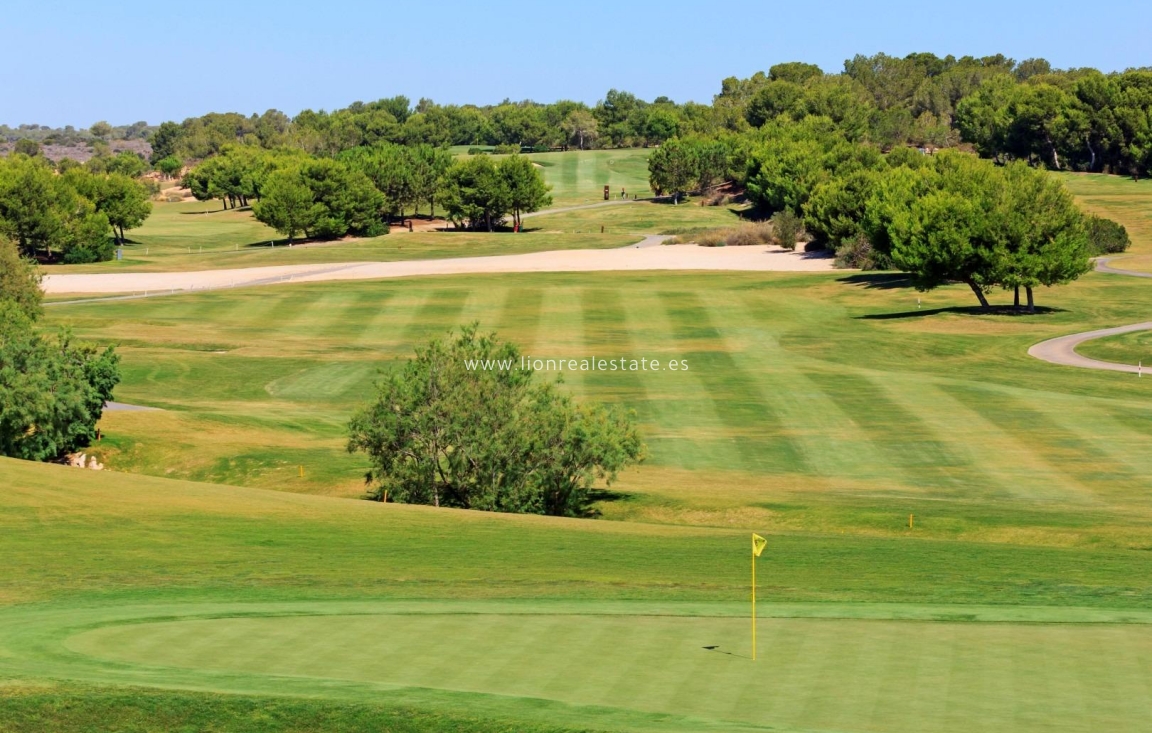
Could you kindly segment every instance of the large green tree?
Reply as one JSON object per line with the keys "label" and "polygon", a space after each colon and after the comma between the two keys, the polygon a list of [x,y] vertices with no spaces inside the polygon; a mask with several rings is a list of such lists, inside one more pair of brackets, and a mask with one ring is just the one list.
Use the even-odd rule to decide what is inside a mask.
{"label": "large green tree", "polygon": [[544,181],[542,174],[528,158],[518,155],[512,155],[501,160],[497,165],[497,169],[508,191],[508,200],[515,227],[520,228],[522,214],[537,211],[551,205],[552,201],[548,186]]}
{"label": "large green tree", "polygon": [[142,183],[124,174],[114,173],[106,175],[89,173],[81,169],[72,169],[62,176],[75,190],[94,204],[96,211],[104,215],[112,228],[114,238],[117,244],[125,242],[125,231],[139,227],[152,212],[152,206],[147,189]]}
{"label": "large green tree", "polygon": [[1007,255],[997,279],[999,284],[1016,292],[1015,304],[1019,306],[1019,287],[1026,290],[1028,311],[1035,312],[1033,289],[1038,286],[1052,286],[1071,282],[1091,269],[1089,236],[1087,222],[1062,182],[1023,163],[1015,163],[1000,172],[1006,181],[997,223],[1007,239]]}
{"label": "large green tree", "polygon": [[385,199],[365,174],[340,161],[324,158],[306,160],[271,174],[265,184],[264,194],[253,207],[255,217],[291,238],[299,231],[306,236],[328,239],[347,235],[374,236],[388,232],[383,220]]}
{"label": "large green tree", "polygon": [[505,180],[489,156],[482,155],[456,161],[446,172],[440,197],[450,220],[459,226],[475,229],[483,228],[492,233],[512,209],[511,193]]}
{"label": "large green tree", "polygon": [[889,257],[896,267],[912,274],[914,284],[923,291],[951,282],[967,283],[983,307],[989,307],[987,292],[997,287],[1027,290],[1030,310],[1034,310],[1032,287],[1047,286],[1071,282],[1089,269],[1088,240],[1084,219],[1061,182],[1021,163],[1002,168],[971,156],[944,152],[935,157],[934,165],[914,169],[898,166],[879,178],[866,208],[865,227],[876,250]]}
{"label": "large green tree", "polygon": [[[107,216],[97,210],[95,204],[76,190],[67,177],[55,174],[43,159],[13,155],[0,161],[0,236],[6,236],[16,241],[22,253],[27,256],[62,257],[66,262],[75,263],[99,261],[111,258],[114,248],[108,233],[110,225]],[[90,175],[77,169],[75,174]]]}
{"label": "large green tree", "polygon": [[320,215],[320,205],[314,201],[311,191],[297,169],[284,169],[273,172],[268,178],[265,185],[264,196],[252,205],[256,220],[266,224],[287,237],[289,242],[293,241],[297,235],[302,234],[306,237],[310,237]]}
{"label": "large green tree", "polygon": [[66,331],[53,338],[39,334],[25,312],[11,301],[0,300],[0,455],[31,460],[51,460],[89,445],[96,436],[96,426],[119,378],[118,358],[111,346],[104,349],[74,342]]}
{"label": "large green tree", "polygon": [[586,512],[596,481],[611,483],[618,471],[643,458],[644,447],[630,415],[573,401],[553,384],[537,382],[515,346],[481,334],[473,324],[448,341],[434,340],[379,384],[376,399],[351,419],[348,450],[365,452],[371,460],[371,493],[376,499],[470,509],[560,515],[579,515]]}

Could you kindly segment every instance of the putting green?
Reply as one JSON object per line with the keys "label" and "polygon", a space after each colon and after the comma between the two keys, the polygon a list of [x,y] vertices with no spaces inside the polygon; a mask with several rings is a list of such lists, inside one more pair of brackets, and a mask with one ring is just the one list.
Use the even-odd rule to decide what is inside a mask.
{"label": "putting green", "polygon": [[636,615],[625,613],[524,613],[382,610],[363,605],[346,613],[154,620],[138,619],[79,632],[63,641],[68,651],[102,665],[147,668],[160,675],[173,668],[206,673],[218,681],[274,677],[322,689],[347,684],[380,688],[413,688],[488,695],[663,716],[677,727],[768,727],[774,730],[899,731],[963,731],[1011,729],[1015,731],[1136,730],[1152,713],[1152,626],[1141,624],[976,623],[856,618],[761,618],[759,660],[750,660],[748,619],[730,616]]}

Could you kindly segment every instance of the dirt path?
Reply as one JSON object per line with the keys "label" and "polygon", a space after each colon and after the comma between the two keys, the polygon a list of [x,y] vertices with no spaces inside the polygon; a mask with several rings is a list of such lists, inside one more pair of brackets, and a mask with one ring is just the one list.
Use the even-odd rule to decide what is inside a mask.
{"label": "dirt path", "polygon": [[1075,352],[1076,347],[1089,340],[1143,330],[1152,330],[1152,321],[1074,334],[1044,341],[1033,346],[1028,350],[1028,354],[1039,359],[1055,364],[1093,369],[1135,373],[1140,371],[1139,366],[1104,361],[1088,358]]}
{"label": "dirt path", "polygon": [[[1110,336],[1139,331],[1152,330],[1152,321],[1079,333],[1047,340],[1029,347],[1028,354],[1034,357],[1054,364],[1092,369],[1134,373],[1141,373],[1142,369],[1139,365],[1131,365],[1092,359],[1076,353],[1075,348],[1086,341]],[[1101,272],[1147,278],[1152,277],[1152,273],[1147,273],[1113,268],[1108,265],[1110,258],[1097,259],[1095,270]]]}
{"label": "dirt path", "polygon": [[656,246],[665,239],[657,234],[625,248],[602,250],[563,250],[510,255],[424,260],[281,266],[171,273],[118,273],[50,275],[44,278],[43,287],[47,294],[118,294],[117,299],[151,297],[182,292],[294,282],[317,282],[337,280],[365,280],[438,275],[497,273],[677,270],[814,272],[832,270],[834,259],[826,254],[789,251],[772,246],[708,248],[691,245]]}
{"label": "dirt path", "polygon": [[1152,272],[1142,272],[1111,267],[1109,263],[1116,258],[1103,258],[1096,261],[1095,271],[1099,272],[1137,277],[1152,278]]}

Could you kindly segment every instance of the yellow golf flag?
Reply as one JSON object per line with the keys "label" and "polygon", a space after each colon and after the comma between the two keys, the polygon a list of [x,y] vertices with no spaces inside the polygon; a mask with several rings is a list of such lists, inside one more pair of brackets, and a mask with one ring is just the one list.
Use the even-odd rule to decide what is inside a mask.
{"label": "yellow golf flag", "polygon": [[752,551],[754,556],[759,557],[761,554],[767,543],[766,539],[754,533],[752,535]]}

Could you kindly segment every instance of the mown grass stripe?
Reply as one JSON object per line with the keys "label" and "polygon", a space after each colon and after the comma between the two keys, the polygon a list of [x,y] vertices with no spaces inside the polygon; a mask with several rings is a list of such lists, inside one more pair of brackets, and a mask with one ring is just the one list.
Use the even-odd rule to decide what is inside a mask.
{"label": "mown grass stripe", "polygon": [[696,292],[660,290],[659,296],[670,321],[674,338],[685,343],[684,356],[704,384],[708,398],[713,401],[718,416],[731,433],[741,457],[742,468],[777,473],[788,473],[806,470],[807,466],[802,454],[787,434],[776,407],[753,391],[755,376],[739,366],[733,356],[725,350],[722,335]]}
{"label": "mown grass stripe", "polygon": [[[741,468],[742,459],[717,412],[715,403],[708,396],[707,390],[693,364],[689,363],[689,369],[648,376],[652,421],[644,434],[651,453],[651,462],[690,470],[702,468]],[[630,292],[623,312],[634,348],[650,356],[681,361],[687,356],[673,334],[673,327],[660,299],[651,289],[645,288]]]}
{"label": "mown grass stripe", "polygon": [[396,307],[396,291],[382,289],[372,293],[361,305],[358,321],[359,327],[353,342],[357,347],[369,347],[378,348],[385,340],[383,336],[398,329],[402,324],[398,323],[404,312],[402,309]]}
{"label": "mown grass stripe", "polygon": [[[778,320],[787,307],[786,299],[773,298],[766,303],[763,291],[739,292],[735,304],[729,295],[722,299],[708,293],[706,301],[712,313],[713,322],[718,323],[725,349],[753,380],[747,383],[748,388],[758,391],[761,400],[771,403],[777,411],[781,424],[815,475],[831,478],[876,478],[885,472],[874,446],[860,432],[853,421],[823,389],[822,385],[838,378],[838,371],[831,371],[826,363],[793,354],[781,346],[774,331],[780,328]],[[792,321],[790,312],[785,320]]]}
{"label": "mown grass stripe", "polygon": [[432,291],[428,296],[417,308],[412,319],[405,327],[402,341],[411,344],[419,344],[433,338],[443,337],[446,332],[458,326],[469,292],[466,288],[444,288]]}
{"label": "mown grass stripe", "polygon": [[1103,460],[1088,440],[1052,419],[1043,411],[1021,399],[1002,390],[970,385],[941,384],[941,388],[977,412],[1011,432],[1056,470],[1068,476],[1091,492],[1102,496],[1110,482],[1122,482],[1127,485],[1141,483],[1145,480],[1133,474],[1125,465]]}
{"label": "mown grass stripe", "polygon": [[906,411],[914,412],[935,436],[943,441],[971,467],[964,472],[971,477],[969,498],[1020,499],[1030,501],[1040,500],[1082,503],[1093,500],[1084,487],[1053,468],[1015,433],[971,408],[968,403],[957,399],[934,378],[917,378],[908,374],[897,387],[886,389],[890,398],[900,403]]}
{"label": "mown grass stripe", "polygon": [[535,349],[543,304],[543,291],[539,288],[513,286],[509,288],[500,313],[493,325],[502,339],[515,343],[523,353],[530,353]]}
{"label": "mown grass stripe", "polygon": [[824,389],[856,423],[869,439],[886,458],[886,462],[896,474],[898,483],[914,487],[929,487],[960,492],[971,490],[978,477],[974,465],[951,449],[917,414],[907,409],[891,398],[879,384],[863,374],[844,372],[824,383]]}

